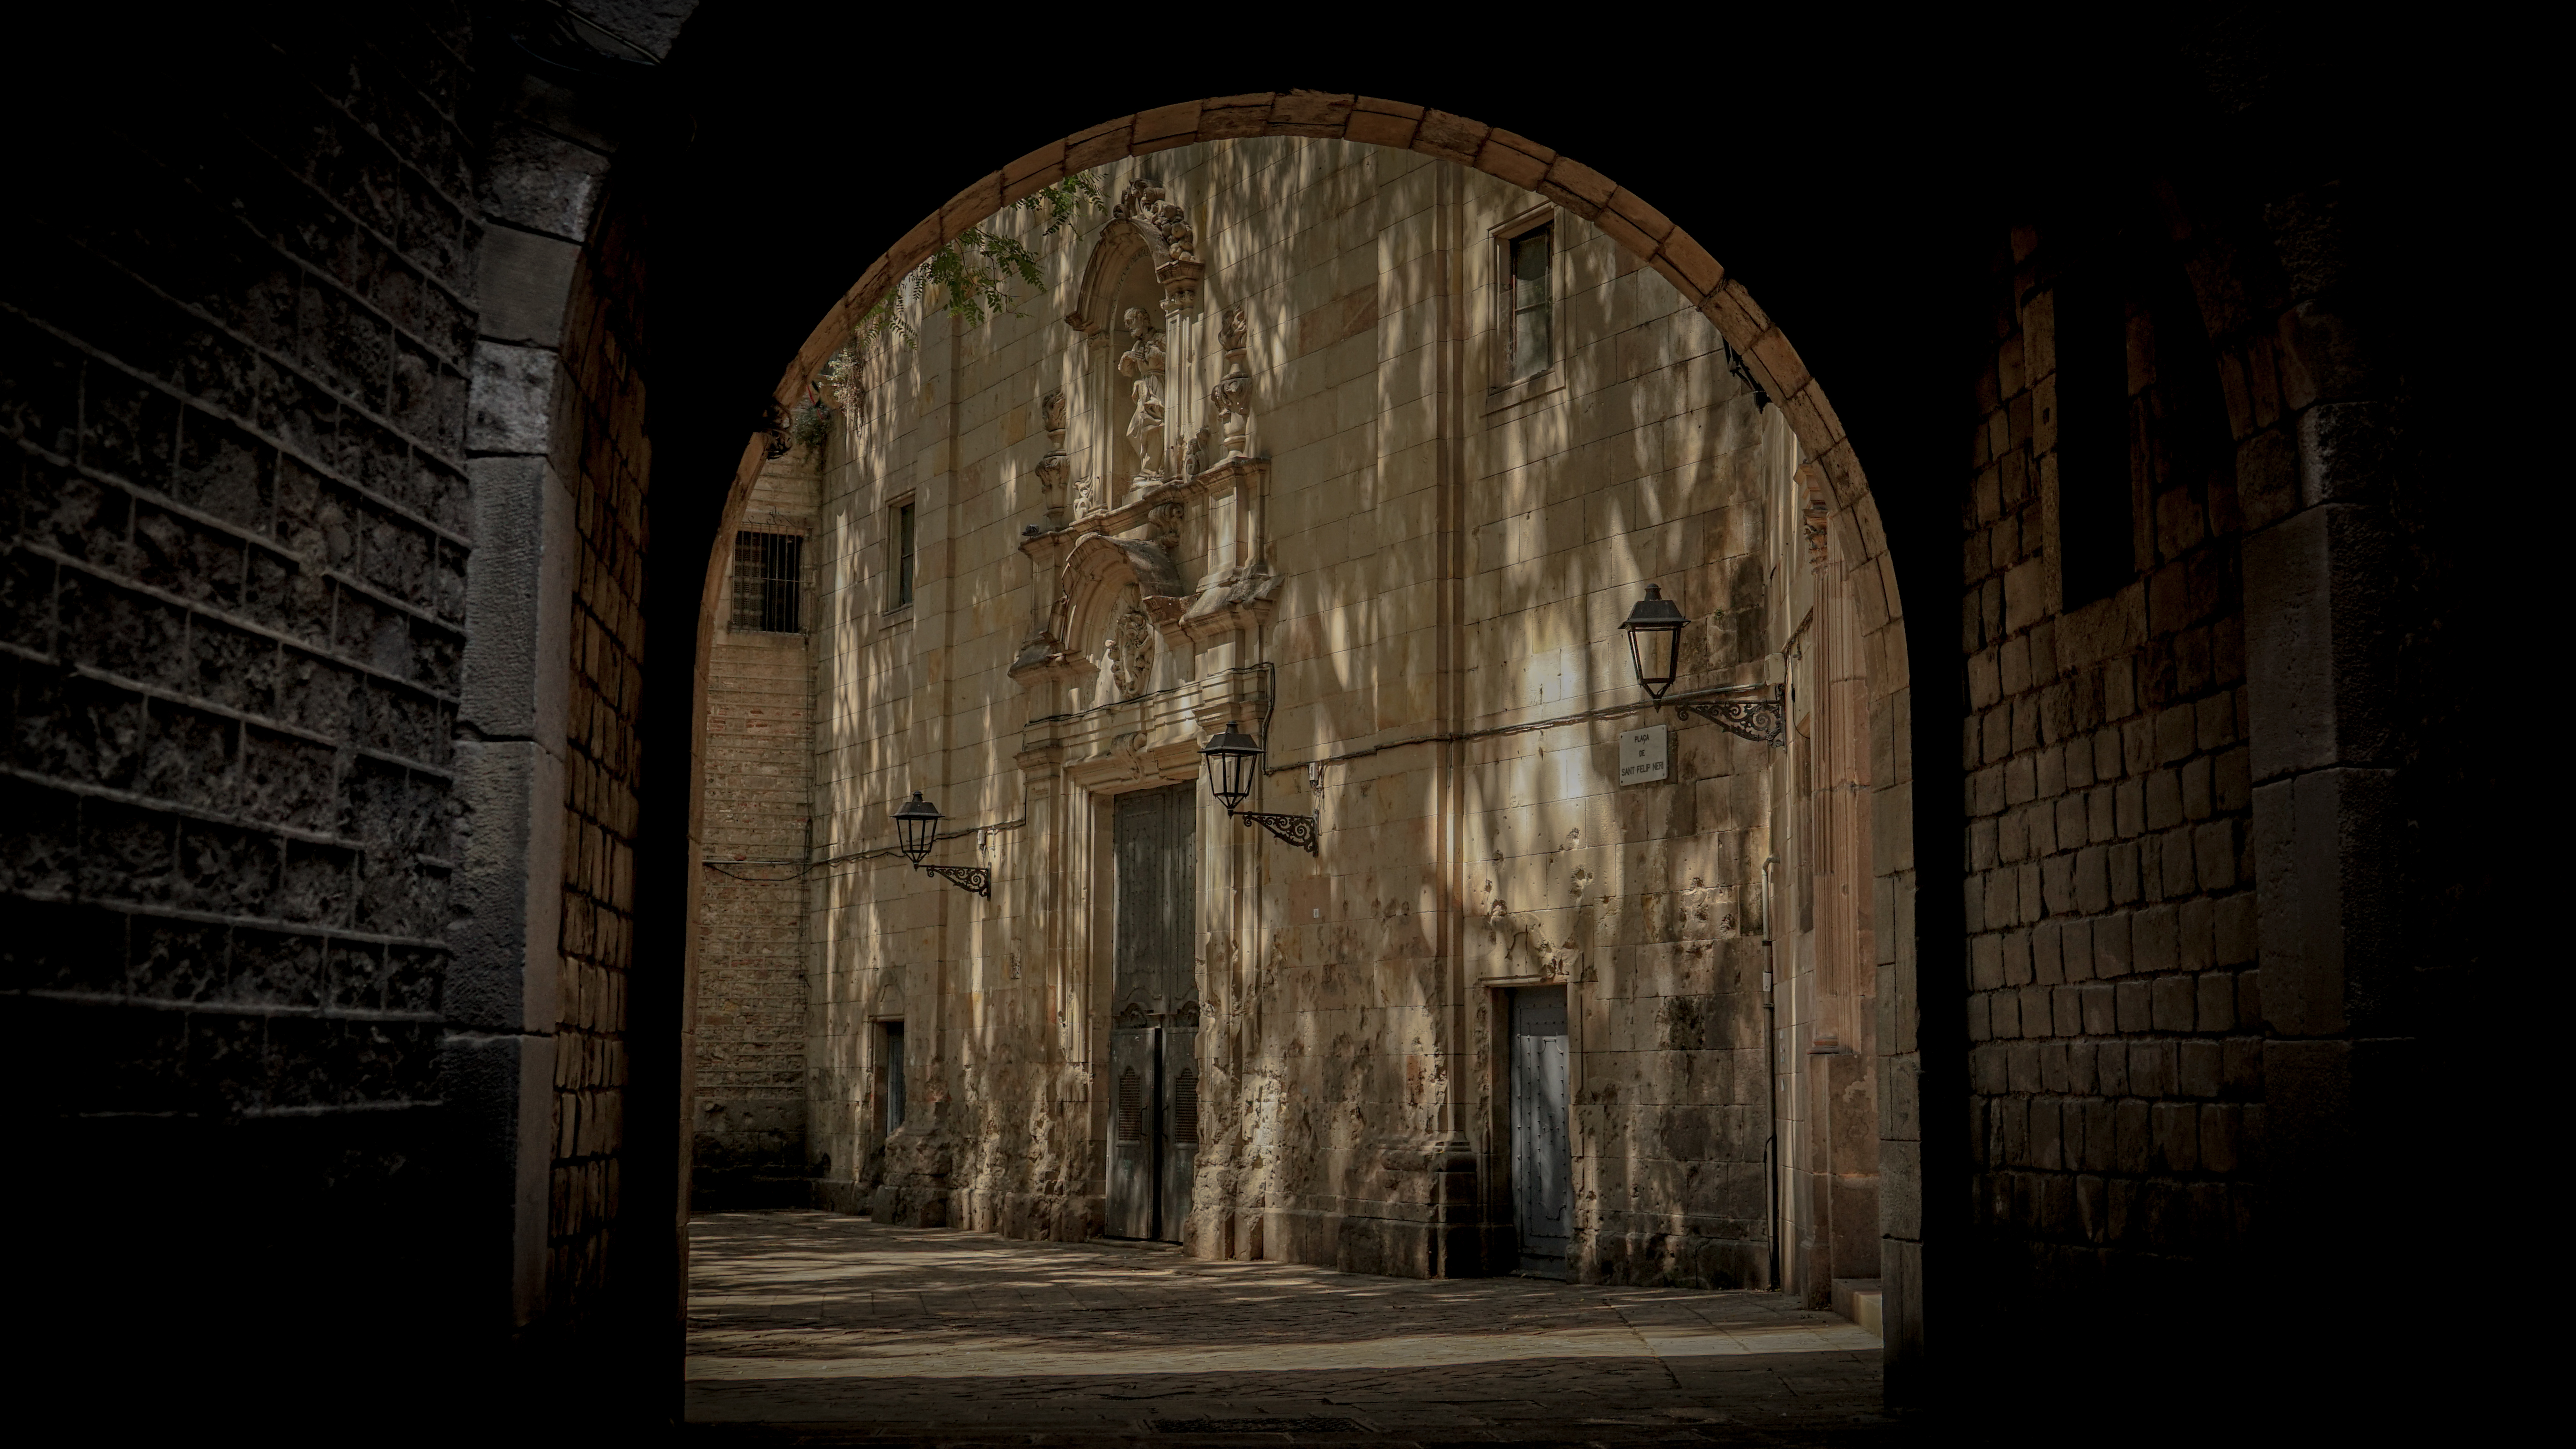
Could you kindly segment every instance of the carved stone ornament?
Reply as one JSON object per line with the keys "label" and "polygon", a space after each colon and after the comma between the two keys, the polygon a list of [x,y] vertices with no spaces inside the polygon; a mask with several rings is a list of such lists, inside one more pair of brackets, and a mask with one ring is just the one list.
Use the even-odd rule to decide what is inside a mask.
{"label": "carved stone ornament", "polygon": [[1152,541],[1177,560],[1180,552],[1180,526],[1184,513],[1183,505],[1176,501],[1161,502],[1150,509],[1147,515]]}
{"label": "carved stone ornament", "polygon": [[1163,188],[1140,175],[1131,179],[1112,209],[1113,219],[1150,218],[1166,194]]}
{"label": "carved stone ornament", "polygon": [[1165,201],[1156,206],[1151,222],[1165,241],[1166,257],[1157,264],[1155,276],[1165,289],[1164,307],[1168,311],[1194,310],[1199,300],[1199,286],[1204,273],[1204,264],[1196,257],[1194,233],[1181,206]]}
{"label": "carved stone ornament", "polygon": [[1113,621],[1112,632],[1103,645],[1103,654],[1120,698],[1131,698],[1142,691],[1151,678],[1155,646],[1153,622],[1132,591],[1121,598],[1121,606]]}
{"label": "carved stone ornament", "polygon": [[1165,200],[1157,206],[1154,223],[1165,239],[1170,262],[1197,261],[1194,230],[1187,221],[1183,208]]}
{"label": "carved stone ornament", "polygon": [[1243,307],[1229,308],[1221,321],[1219,339],[1224,356],[1225,373],[1210,394],[1210,403],[1223,419],[1222,446],[1226,457],[1245,457],[1249,448],[1249,421],[1254,383],[1248,368],[1248,322]]}
{"label": "carved stone ornament", "polygon": [[1016,654],[1010,669],[1016,671],[1043,665],[1064,651],[1061,642],[1051,631],[1041,627],[1025,640]]}
{"label": "carved stone ornament", "polygon": [[1039,459],[1034,469],[1041,488],[1046,517],[1051,526],[1061,527],[1066,518],[1063,490],[1068,479],[1070,459],[1065,447],[1068,415],[1067,395],[1060,389],[1046,393],[1041,403],[1043,426],[1048,438],[1049,451]]}
{"label": "carved stone ornament", "polygon": [[1812,569],[1823,570],[1829,558],[1829,528],[1831,508],[1821,479],[1811,467],[1800,469],[1800,479],[1806,486],[1802,530],[1808,547],[1809,563]]}

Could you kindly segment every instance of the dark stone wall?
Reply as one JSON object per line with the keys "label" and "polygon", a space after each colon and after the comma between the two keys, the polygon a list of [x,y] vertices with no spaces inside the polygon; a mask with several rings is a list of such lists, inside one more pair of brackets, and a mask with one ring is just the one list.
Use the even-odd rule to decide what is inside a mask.
{"label": "dark stone wall", "polygon": [[[457,814],[452,764],[473,511],[465,470],[466,365],[474,342],[475,171],[465,126],[472,38],[461,12],[426,5],[350,28],[162,31],[125,50],[133,69],[80,106],[12,106],[11,220],[0,247],[0,693],[10,722],[0,781],[0,1012],[12,1098],[32,1143],[13,1166],[13,1210],[40,1212],[66,1229],[25,1311],[78,1323],[176,1299],[138,1331],[185,1333],[207,1303],[320,1348],[309,1326],[259,1323],[275,1303],[344,1306],[385,1291],[422,1299],[449,1246],[434,1224],[448,1166],[438,1076]],[[376,1283],[333,1279],[333,1259],[368,1262]],[[229,77],[218,95],[186,82],[202,67]]]}
{"label": "dark stone wall", "polygon": [[[2311,1284],[2320,1321],[2359,1326],[2380,1310],[2392,1201],[2368,1185],[2437,1131],[2438,1080],[2473,1061],[2472,1005],[2494,990],[2501,924],[2488,910],[2503,862],[2470,843],[2505,835],[2502,764],[2469,736],[2475,701],[2507,678],[2503,597],[2476,576],[2470,479],[2509,465],[2501,434],[2453,426],[2484,411],[2471,321],[2446,334],[2421,266],[2456,186],[2431,136],[2367,101],[2385,57],[2248,25],[2204,35],[2174,60],[2155,129],[2132,130],[2119,166],[2026,175],[1992,218],[1963,531],[1961,738],[1968,1186],[1957,1285],[1982,1341],[2026,1372],[2036,1401],[2084,1402],[2099,1384],[2260,1357],[2294,1393],[2257,1404],[2203,1375],[2158,1417],[2245,1406],[2258,1413],[2406,1412],[2415,1401],[2385,1392],[2388,1350],[2343,1331],[2284,1346],[2244,1310],[2275,1284]],[[2109,311],[2113,476],[2081,453],[2091,397],[2068,391],[2088,305]],[[2085,586],[2080,494],[2118,500],[2116,577]],[[2457,1125],[2465,1152],[2510,1127],[2475,1110]]]}

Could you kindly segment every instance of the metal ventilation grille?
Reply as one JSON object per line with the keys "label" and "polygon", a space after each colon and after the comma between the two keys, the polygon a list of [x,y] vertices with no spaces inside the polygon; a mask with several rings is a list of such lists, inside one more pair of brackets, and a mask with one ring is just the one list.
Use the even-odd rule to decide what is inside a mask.
{"label": "metal ventilation grille", "polygon": [[801,606],[803,591],[801,535],[742,531],[737,533],[732,622],[733,628],[791,634],[802,631]]}
{"label": "metal ventilation grille", "polygon": [[1198,1144],[1199,1084],[1195,1069],[1183,1069],[1175,1082],[1173,1141],[1177,1144]]}
{"label": "metal ventilation grille", "polygon": [[1123,1142],[1141,1141],[1144,1134],[1144,1097],[1142,1083],[1138,1073],[1131,1067],[1125,1070],[1119,1079],[1116,1106],[1116,1139]]}

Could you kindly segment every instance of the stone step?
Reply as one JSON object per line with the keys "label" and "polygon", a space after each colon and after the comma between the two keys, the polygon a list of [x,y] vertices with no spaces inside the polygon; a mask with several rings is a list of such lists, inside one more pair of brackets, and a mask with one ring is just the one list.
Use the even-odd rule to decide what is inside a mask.
{"label": "stone step", "polygon": [[1834,1279],[1832,1287],[1832,1307],[1834,1311],[1865,1331],[1883,1338],[1882,1319],[1883,1290],[1881,1279]]}

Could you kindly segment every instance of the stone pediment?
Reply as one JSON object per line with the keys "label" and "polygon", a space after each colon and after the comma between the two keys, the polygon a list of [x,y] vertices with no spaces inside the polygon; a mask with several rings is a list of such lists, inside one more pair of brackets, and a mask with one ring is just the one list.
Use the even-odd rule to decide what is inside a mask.
{"label": "stone pediment", "polygon": [[1148,667],[1137,655],[1154,647],[1115,615],[1121,602],[1131,599],[1153,632],[1176,627],[1194,601],[1168,549],[1158,542],[1084,533],[1065,555],[1058,573],[1058,590],[1042,628],[1025,641],[1007,672],[1025,687],[1093,678],[1106,663],[1120,680],[1122,694],[1135,692],[1127,686]]}

